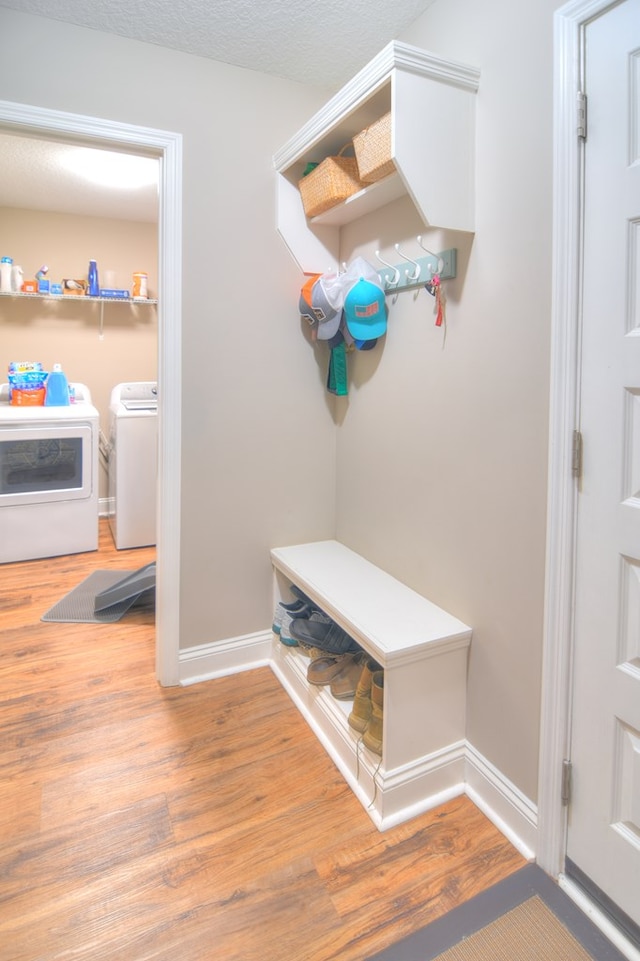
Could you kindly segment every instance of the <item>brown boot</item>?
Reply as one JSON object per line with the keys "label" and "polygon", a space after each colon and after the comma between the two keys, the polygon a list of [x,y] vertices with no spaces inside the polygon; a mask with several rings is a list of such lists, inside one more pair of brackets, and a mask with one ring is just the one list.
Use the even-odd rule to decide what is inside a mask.
{"label": "brown boot", "polygon": [[361,733],[365,731],[371,716],[371,680],[374,672],[379,671],[381,667],[370,657],[365,663],[362,669],[355,693],[353,708],[348,717],[348,723],[351,728]]}
{"label": "brown boot", "polygon": [[364,733],[363,740],[364,745],[371,751],[380,756],[382,755],[383,721],[383,698],[384,676],[383,671],[378,671],[373,674],[371,686],[371,706],[372,704],[371,716]]}
{"label": "brown boot", "polygon": [[333,697],[339,700],[349,700],[355,697],[358,682],[360,678],[364,664],[369,658],[365,651],[360,651],[352,655],[351,654],[345,655],[340,671],[331,679],[330,686],[330,691]]}

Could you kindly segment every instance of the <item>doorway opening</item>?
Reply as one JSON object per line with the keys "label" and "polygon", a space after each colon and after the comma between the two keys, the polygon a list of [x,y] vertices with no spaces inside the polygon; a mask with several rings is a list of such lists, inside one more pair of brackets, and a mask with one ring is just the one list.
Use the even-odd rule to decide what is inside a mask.
{"label": "doorway opening", "polygon": [[45,139],[113,149],[157,158],[159,162],[158,221],[158,382],[161,386],[158,401],[158,486],[156,596],[156,676],[160,684],[167,686],[179,684],[179,612],[181,429],[181,225],[182,136],[177,133],[141,127],[0,100],[0,130]]}

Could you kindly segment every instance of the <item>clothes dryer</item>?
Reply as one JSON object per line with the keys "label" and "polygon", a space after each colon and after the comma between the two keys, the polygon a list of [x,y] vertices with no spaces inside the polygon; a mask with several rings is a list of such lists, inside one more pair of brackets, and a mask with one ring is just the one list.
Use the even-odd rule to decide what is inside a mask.
{"label": "clothes dryer", "polygon": [[156,544],[157,435],[157,382],[118,383],[113,389],[110,397],[109,475],[109,520],[114,543],[118,550],[152,545]]}

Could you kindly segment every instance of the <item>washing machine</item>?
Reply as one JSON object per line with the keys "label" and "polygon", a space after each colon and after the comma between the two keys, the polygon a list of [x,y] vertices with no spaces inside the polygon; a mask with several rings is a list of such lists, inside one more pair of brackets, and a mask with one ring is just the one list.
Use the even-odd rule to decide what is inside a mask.
{"label": "washing machine", "polygon": [[92,404],[89,388],[82,384],[72,384],[75,402],[67,406],[14,406],[10,404],[9,384],[1,384],[0,389],[0,563],[28,560],[97,550],[99,531],[98,470],[99,430],[99,412]]}
{"label": "washing machine", "polygon": [[156,540],[157,437],[157,382],[118,383],[112,390],[110,400],[110,421],[108,467],[109,489],[109,521],[114,542],[117,550],[154,545]]}

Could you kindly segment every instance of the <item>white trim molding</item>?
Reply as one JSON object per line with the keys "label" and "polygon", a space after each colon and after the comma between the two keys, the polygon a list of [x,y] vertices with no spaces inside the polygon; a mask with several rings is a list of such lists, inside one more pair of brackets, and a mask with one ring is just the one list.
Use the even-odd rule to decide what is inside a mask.
{"label": "white trim molding", "polygon": [[562,873],[557,880],[562,889],[611,942],[628,961],[640,961],[640,951],[629,941],[596,904],[589,899],[582,889],[570,878]]}
{"label": "white trim molding", "polygon": [[574,599],[574,565],[577,488],[571,470],[572,437],[579,423],[579,341],[582,276],[582,183],[583,145],[577,134],[578,94],[582,89],[582,57],[583,29],[587,22],[616,4],[610,0],[571,0],[554,14],[554,96],[553,227],[550,432],[548,479],[547,544],[539,778],[539,832],[537,860],[542,868],[556,878],[563,872],[566,846],[566,812],[561,803],[562,763],[569,751],[571,664]]}
{"label": "white trim molding", "polygon": [[617,5],[617,0],[572,0],[554,13],[554,157],[550,431],[548,490],[547,545],[539,774],[537,861],[541,868],[558,880],[561,887],[630,961],[640,961],[640,954],[580,888],[564,875],[567,835],[566,809],[562,803],[562,761],[570,758],[570,739],[577,487],[571,472],[572,434],[579,425],[579,367],[582,273],[582,242],[583,144],[577,135],[578,93],[583,91],[583,53],[584,29],[588,22]]}
{"label": "white trim molding", "polygon": [[534,860],[537,844],[537,806],[467,741],[466,745],[465,792],[470,799],[509,840],[522,855],[529,860]]}
{"label": "white trim molding", "polygon": [[181,134],[0,100],[0,128],[58,140],[68,137],[87,145],[97,143],[117,149],[124,146],[158,158],[160,162],[159,204],[158,357],[159,478],[157,536],[158,544],[156,618],[156,675],[162,685],[176,685],[179,680],[178,650],[180,631],[180,590],[181,377],[182,173],[182,138]]}
{"label": "white trim molding", "polygon": [[269,666],[271,657],[272,635],[270,630],[255,633],[183,649],[179,652],[179,683],[184,686],[264,666]]}
{"label": "white trim molding", "polygon": [[546,572],[539,780],[539,807],[540,835],[538,845],[538,860],[542,868],[557,877],[564,864],[564,813],[560,802],[563,758],[567,757],[570,671],[570,643],[573,613],[573,570],[575,501],[576,491],[571,469],[572,434],[577,425],[577,349],[580,278],[580,147],[577,135],[577,94],[580,88],[580,26],[564,7],[555,14],[553,222],[551,372]]}

